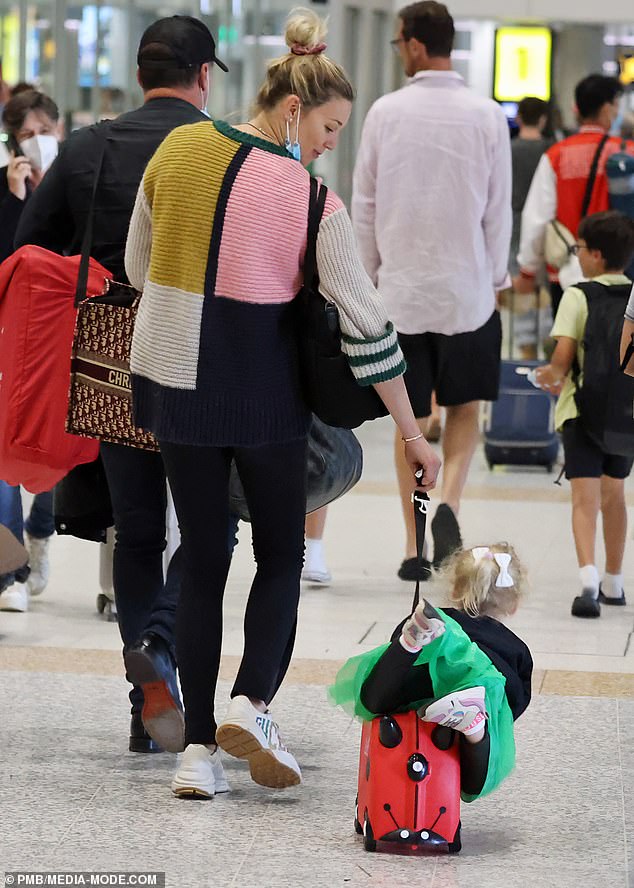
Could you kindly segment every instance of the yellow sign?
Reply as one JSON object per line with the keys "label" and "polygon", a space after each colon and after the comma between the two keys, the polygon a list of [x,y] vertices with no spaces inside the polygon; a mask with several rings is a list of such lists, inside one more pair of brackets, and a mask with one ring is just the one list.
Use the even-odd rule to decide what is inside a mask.
{"label": "yellow sign", "polygon": [[634,56],[620,57],[620,65],[621,69],[620,78],[622,84],[627,85],[634,82]]}
{"label": "yellow sign", "polygon": [[548,101],[551,94],[551,69],[552,35],[548,28],[538,27],[502,27],[496,30],[495,68],[494,79],[494,98],[499,101],[508,101],[517,102],[527,96],[532,96]]}

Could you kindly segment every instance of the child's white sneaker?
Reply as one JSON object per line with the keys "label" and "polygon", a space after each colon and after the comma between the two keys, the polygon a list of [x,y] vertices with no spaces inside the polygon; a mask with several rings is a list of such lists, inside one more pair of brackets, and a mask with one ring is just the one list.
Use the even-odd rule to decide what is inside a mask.
{"label": "child's white sneaker", "polygon": [[445,632],[445,624],[441,619],[427,616],[424,612],[427,602],[423,599],[417,606],[413,613],[404,624],[402,629],[401,638],[404,647],[411,652],[419,651],[424,646],[430,643]]}
{"label": "child's white sneaker", "polygon": [[451,728],[468,736],[475,733],[482,728],[486,720],[485,695],[484,687],[478,686],[447,695],[420,709],[418,713],[423,721],[434,723]]}
{"label": "child's white sneaker", "polygon": [[216,738],[218,745],[227,753],[238,758],[248,760],[251,776],[254,782],[267,787],[282,788],[298,785],[301,781],[301,773],[298,763],[282,742],[277,724],[273,720],[269,712],[263,713],[256,709],[246,696],[238,695],[231,700],[226,716],[217,729]]}
{"label": "child's white sneaker", "polygon": [[230,790],[217,748],[212,751],[206,745],[196,744],[189,744],[182,754],[177,771],[171,783],[172,792],[179,797],[196,799],[211,799],[215,794],[227,792]]}

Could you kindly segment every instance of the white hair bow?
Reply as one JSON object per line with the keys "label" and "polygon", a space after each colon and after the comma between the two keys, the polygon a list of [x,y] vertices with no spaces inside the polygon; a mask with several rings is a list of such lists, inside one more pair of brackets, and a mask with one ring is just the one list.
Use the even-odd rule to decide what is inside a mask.
{"label": "white hair bow", "polygon": [[493,556],[489,547],[476,547],[471,550],[475,563],[478,564],[481,560],[486,559],[491,560]]}
{"label": "white hair bow", "polygon": [[511,559],[511,555],[507,553],[495,553],[494,558],[499,567],[499,574],[495,584],[496,587],[511,587],[515,585],[508,569]]}

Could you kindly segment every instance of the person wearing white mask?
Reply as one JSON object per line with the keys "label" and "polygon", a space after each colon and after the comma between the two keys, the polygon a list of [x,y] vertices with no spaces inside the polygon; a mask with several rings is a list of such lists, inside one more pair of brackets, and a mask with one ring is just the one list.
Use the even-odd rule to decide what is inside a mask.
{"label": "person wearing white mask", "polygon": [[57,156],[60,137],[59,111],[54,101],[43,93],[33,90],[26,90],[15,95],[4,107],[2,115],[3,127],[8,136],[9,164],[0,171],[0,262],[13,253],[13,241],[21,215],[27,200],[32,192],[40,183],[44,174]]}
{"label": "person wearing white mask", "polygon": [[[13,241],[22,212],[30,196],[57,155],[60,132],[58,107],[49,96],[30,88],[13,96],[3,108],[2,121],[8,137],[9,164],[0,170],[0,262],[13,253]],[[27,612],[31,598],[44,590],[49,577],[48,547],[54,528],[52,491],[41,493],[35,497],[28,518],[24,521],[20,488],[11,486],[0,480],[0,522],[11,530],[20,542],[24,541],[29,552],[29,571],[24,571],[0,576],[0,611]]]}

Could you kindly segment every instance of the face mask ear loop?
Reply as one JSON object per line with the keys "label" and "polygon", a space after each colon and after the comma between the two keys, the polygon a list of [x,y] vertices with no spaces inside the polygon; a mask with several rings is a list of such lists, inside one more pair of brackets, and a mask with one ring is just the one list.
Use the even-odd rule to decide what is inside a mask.
{"label": "face mask ear loop", "polygon": [[301,112],[301,105],[299,105],[297,112],[296,126],[295,139],[295,145],[299,147],[299,128]]}
{"label": "face mask ear loop", "polygon": [[286,135],[285,146],[286,150],[290,153],[292,149],[290,135],[290,122],[288,117],[286,120]]}

